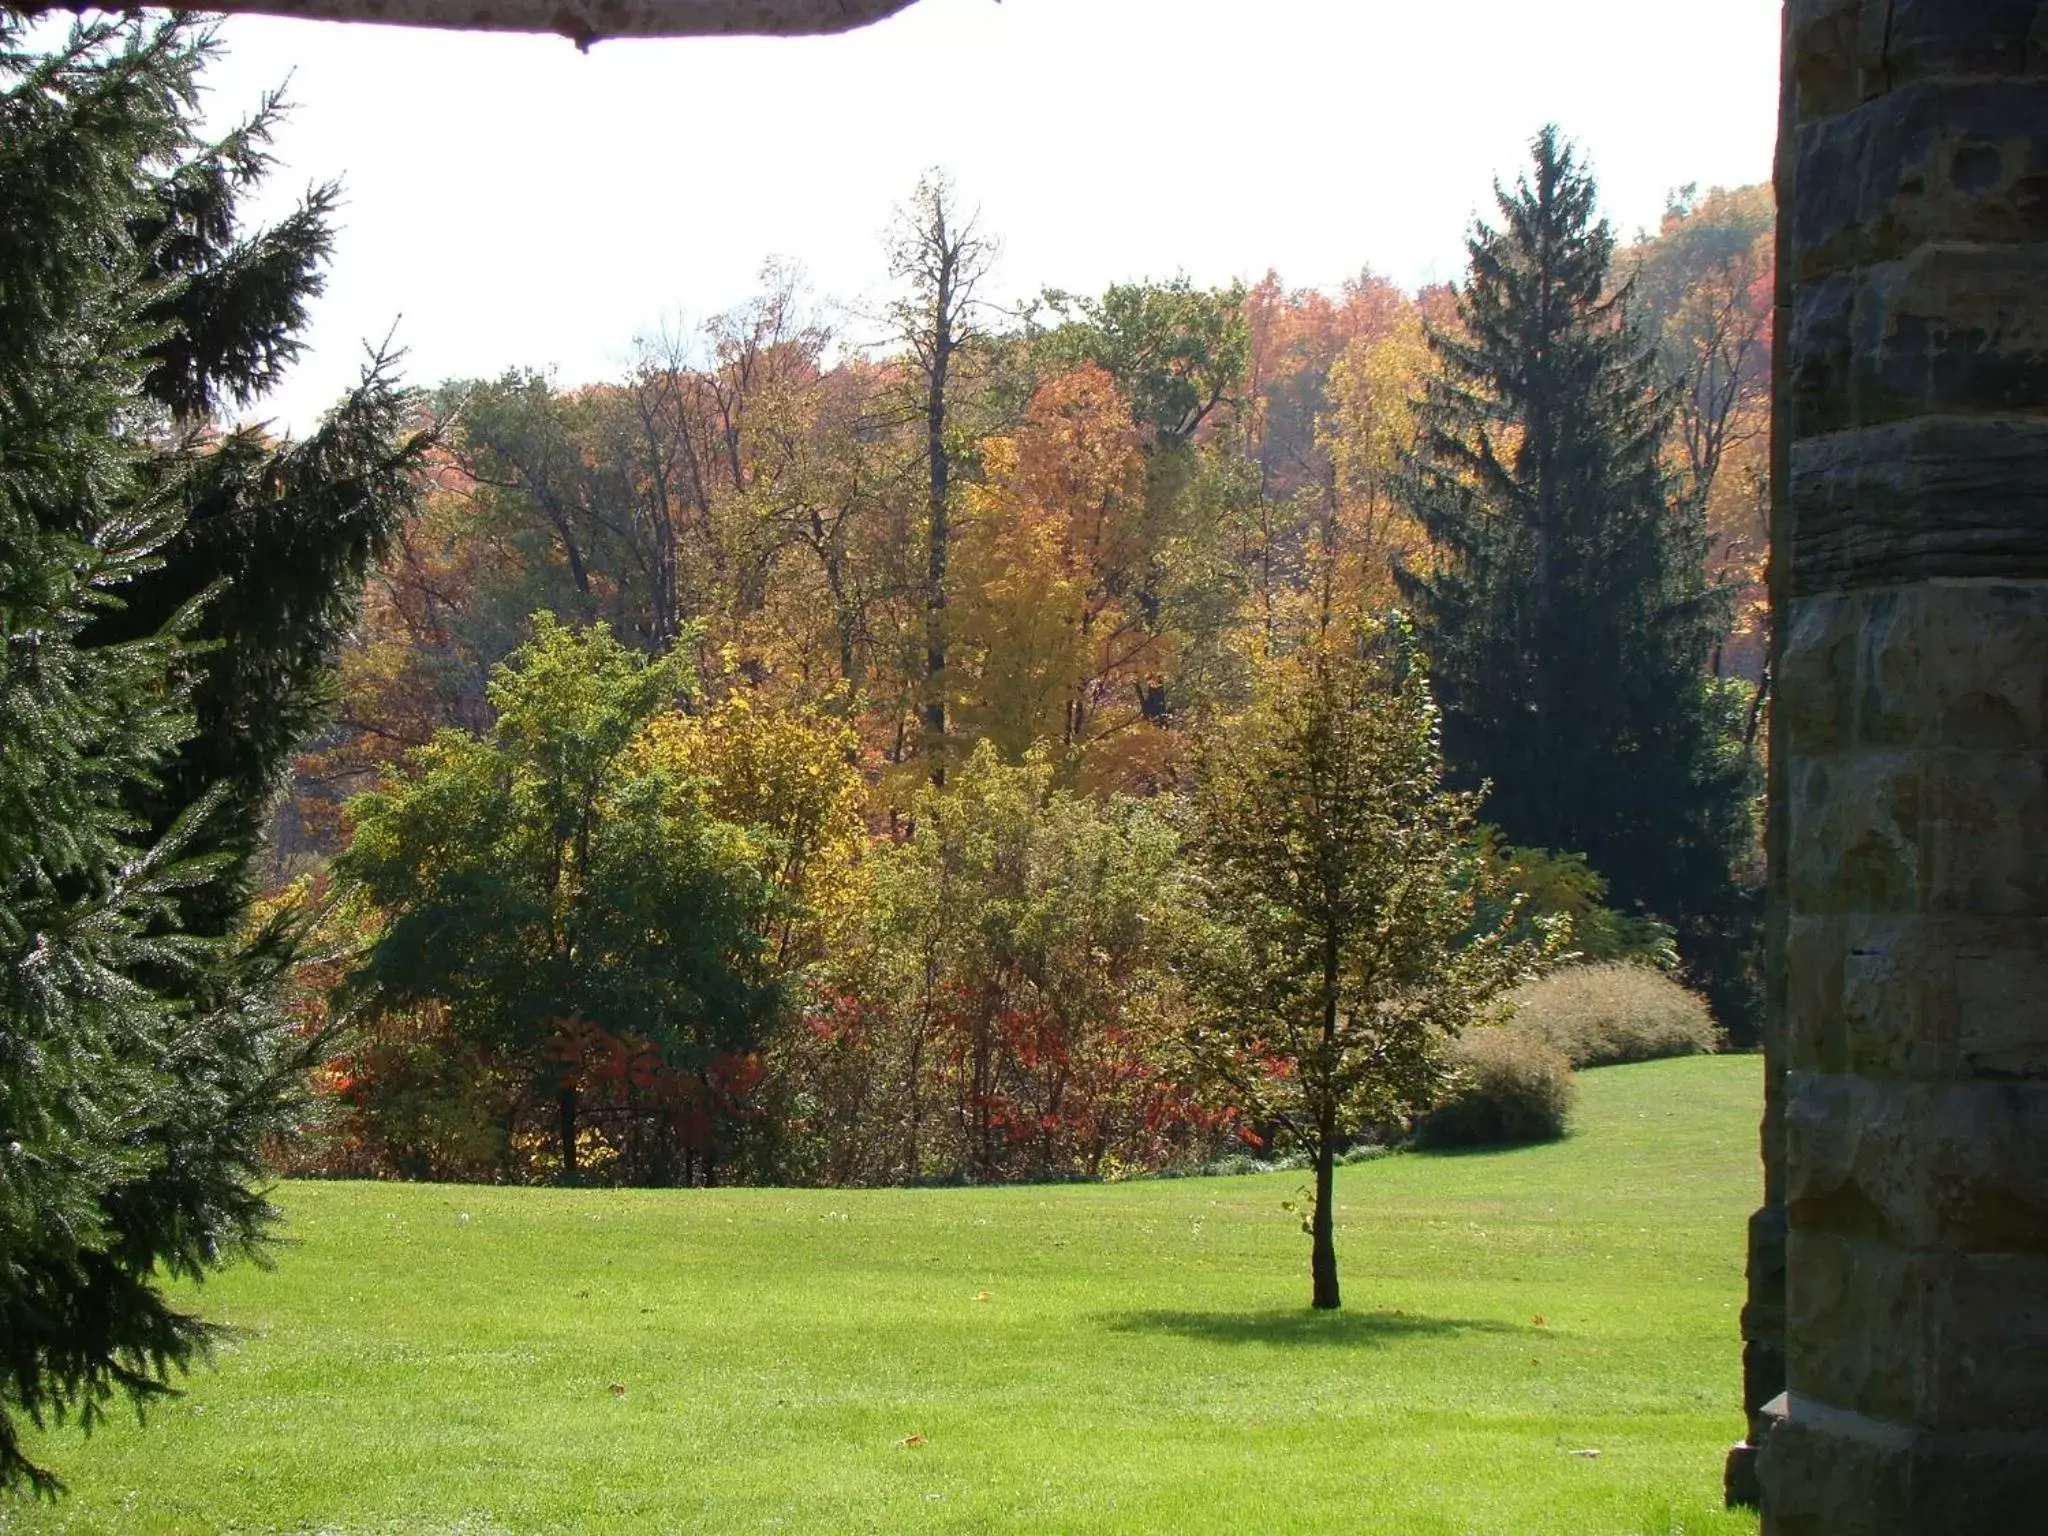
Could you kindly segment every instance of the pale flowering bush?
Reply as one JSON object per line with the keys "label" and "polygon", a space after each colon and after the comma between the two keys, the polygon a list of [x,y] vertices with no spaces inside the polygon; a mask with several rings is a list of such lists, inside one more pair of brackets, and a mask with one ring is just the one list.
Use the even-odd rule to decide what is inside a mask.
{"label": "pale flowering bush", "polygon": [[1416,1126],[1416,1142],[1427,1149],[1557,1140],[1564,1135],[1576,1091],[1571,1064],[1562,1053],[1509,1027],[1489,1027],[1471,1031],[1452,1043],[1454,1070],[1450,1094]]}
{"label": "pale flowering bush", "polygon": [[1722,1037],[1704,1000],[1661,971],[1627,961],[1570,966],[1520,986],[1509,996],[1513,1010],[1508,1027],[1517,1033],[1550,1046],[1579,1068],[1716,1052]]}

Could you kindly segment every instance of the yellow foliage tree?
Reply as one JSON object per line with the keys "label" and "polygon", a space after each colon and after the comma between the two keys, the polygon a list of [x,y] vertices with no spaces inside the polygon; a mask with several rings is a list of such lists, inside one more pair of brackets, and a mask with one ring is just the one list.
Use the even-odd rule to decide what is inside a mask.
{"label": "yellow foliage tree", "polygon": [[1358,614],[1390,606],[1395,596],[1391,572],[1395,562],[1418,555],[1427,541],[1396,495],[1396,481],[1417,429],[1411,404],[1431,363],[1421,315],[1413,306],[1402,309],[1382,332],[1354,340],[1332,366],[1326,391],[1332,406],[1317,425],[1331,463],[1331,495],[1319,575],[1323,623],[1339,612]]}
{"label": "yellow foliage tree", "polygon": [[773,968],[782,975],[820,959],[857,910],[860,859],[867,840],[864,813],[866,790],[858,759],[858,733],[850,724],[814,710],[767,706],[745,692],[734,692],[702,714],[663,713],[649,723],[635,749],[650,760],[677,768],[715,819],[744,829],[757,868],[780,899],[770,905],[768,938]]}
{"label": "yellow foliage tree", "polygon": [[955,633],[968,679],[954,705],[962,726],[989,738],[1009,761],[1020,761],[1034,742],[1053,743],[1062,771],[1107,788],[1156,769],[1163,734],[1145,720],[1142,687],[1172,674],[1176,648],[1171,632],[1145,622],[1139,599],[1145,548],[1145,467],[1142,435],[1108,372],[1089,365],[1040,386],[1018,431],[983,442],[984,480],[968,488],[955,570]]}

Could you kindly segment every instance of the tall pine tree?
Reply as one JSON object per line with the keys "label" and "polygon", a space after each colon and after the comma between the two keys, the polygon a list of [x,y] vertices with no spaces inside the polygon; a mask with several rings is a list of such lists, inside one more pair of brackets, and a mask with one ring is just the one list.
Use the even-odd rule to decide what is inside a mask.
{"label": "tall pine tree", "polygon": [[0,1486],[56,1486],[24,1453],[20,1422],[91,1421],[118,1395],[147,1401],[207,1347],[209,1330],[163,1294],[164,1278],[197,1278],[232,1255],[258,1250],[273,1215],[261,1194],[263,1136],[286,1122],[309,1050],[275,1000],[293,942],[289,923],[244,935],[245,894],[262,815],[299,735],[318,719],[334,642],[401,502],[418,444],[397,430],[402,400],[382,367],[303,444],[208,430],[216,403],[254,400],[289,360],[327,248],[325,192],[271,231],[239,232],[233,202],[263,173],[270,108],[218,144],[196,139],[196,81],[211,44],[188,20],[93,22],[35,47],[19,14],[0,9],[0,431],[0,1135]]}
{"label": "tall pine tree", "polygon": [[1728,726],[1731,705],[1706,674],[1722,596],[1706,579],[1702,509],[1683,498],[1666,464],[1673,409],[1656,384],[1653,348],[1630,321],[1628,293],[1609,287],[1614,237],[1595,212],[1596,186],[1552,127],[1533,141],[1533,168],[1512,191],[1496,188],[1501,225],[1475,227],[1456,328],[1430,334],[1437,366],[1419,408],[1421,440],[1408,480],[1409,502],[1438,551],[1433,571],[1403,573],[1404,590],[1417,606],[1444,713],[1444,747],[1454,784],[1491,783],[1485,814],[1515,843],[1582,852],[1608,880],[1616,905],[1673,923],[1687,964],[1712,990],[1725,1016],[1743,1013],[1751,913],[1738,873],[1750,842],[1748,811],[1754,770]]}

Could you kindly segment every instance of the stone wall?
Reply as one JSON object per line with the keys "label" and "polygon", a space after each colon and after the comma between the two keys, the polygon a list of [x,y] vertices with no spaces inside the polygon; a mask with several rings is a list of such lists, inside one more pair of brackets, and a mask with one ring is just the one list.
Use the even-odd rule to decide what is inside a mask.
{"label": "stone wall", "polygon": [[[1781,631],[1774,813],[1782,1126],[1784,1240],[1784,1395],[1772,1405],[1759,1464],[1768,1536],[2048,1533],[2048,5],[2036,0],[1793,0],[1788,9],[1787,129],[1781,156],[1787,298],[1780,426],[1784,496],[1774,540]],[[1774,1326],[1772,1206],[1765,1206],[1752,1271],[1755,1334]]]}
{"label": "stone wall", "polygon": [[[1726,1473],[1727,1503],[1755,1507],[1761,1502],[1757,1452],[1773,1421],[1766,1412],[1785,1388],[1785,1258],[1783,1098],[1786,1000],[1786,834],[1784,710],[1773,709],[1770,714],[1765,845],[1767,872],[1765,915],[1764,1102],[1760,1133],[1764,1201],[1750,1220],[1747,1237],[1747,1294],[1740,1321],[1743,1344],[1743,1405],[1748,1437],[1730,1453]],[[1788,563],[1782,555],[1789,483],[1789,346],[1773,347],[1772,478],[1771,522],[1774,551],[1769,570],[1773,612],[1789,607]],[[1779,209],[1791,207],[1794,158],[1791,13],[1786,9],[1781,54],[1780,148],[1774,179]],[[1774,336],[1789,336],[1792,329],[1793,299],[1792,220],[1780,216],[1776,231]],[[1775,689],[1783,672],[1783,629],[1774,625],[1768,671]]]}

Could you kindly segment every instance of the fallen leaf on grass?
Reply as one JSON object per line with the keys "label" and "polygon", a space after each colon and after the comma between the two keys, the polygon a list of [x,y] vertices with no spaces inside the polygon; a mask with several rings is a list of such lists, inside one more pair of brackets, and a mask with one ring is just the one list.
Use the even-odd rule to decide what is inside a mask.
{"label": "fallen leaf on grass", "polygon": [[626,1386],[619,1382],[613,1382],[609,1384],[608,1390],[613,1397],[622,1397],[626,1395]]}
{"label": "fallen leaf on grass", "polygon": [[1542,1314],[1537,1314],[1532,1317],[1532,1325],[1539,1328],[1547,1326],[1548,1320],[1546,1316]]}
{"label": "fallen leaf on grass", "polygon": [[990,1300],[992,1296],[991,1292],[987,1290],[982,1290],[975,1295],[974,1300],[978,1302],[985,1302]]}
{"label": "fallen leaf on grass", "polygon": [[923,1434],[912,1434],[897,1443],[909,1448],[923,1447],[928,1442]]}

